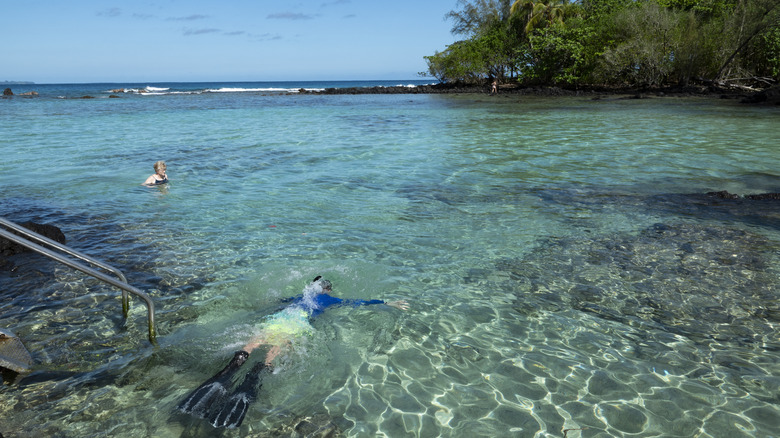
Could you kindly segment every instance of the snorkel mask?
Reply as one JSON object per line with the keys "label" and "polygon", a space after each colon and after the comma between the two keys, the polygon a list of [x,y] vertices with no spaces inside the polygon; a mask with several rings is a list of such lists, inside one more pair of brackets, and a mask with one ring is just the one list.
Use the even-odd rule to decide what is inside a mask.
{"label": "snorkel mask", "polygon": [[312,282],[312,284],[319,282],[319,284],[323,292],[328,292],[332,291],[332,284],[329,280],[321,278],[323,277],[321,276],[316,276]]}

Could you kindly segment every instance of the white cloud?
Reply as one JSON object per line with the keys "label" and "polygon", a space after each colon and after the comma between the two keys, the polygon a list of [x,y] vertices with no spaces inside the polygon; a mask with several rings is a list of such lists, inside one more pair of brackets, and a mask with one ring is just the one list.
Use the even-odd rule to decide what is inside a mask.
{"label": "white cloud", "polygon": [[208,18],[208,15],[194,14],[192,15],[180,17],[171,17],[166,20],[173,21],[192,21],[204,19]]}
{"label": "white cloud", "polygon": [[111,8],[101,11],[97,12],[97,16],[116,17],[122,15],[122,11],[120,8],[114,7],[115,8]]}
{"label": "white cloud", "polygon": [[265,18],[270,19],[276,19],[297,20],[306,20],[315,18],[315,15],[299,13],[289,12],[283,12],[281,13],[270,14]]}
{"label": "white cloud", "polygon": [[199,29],[185,29],[183,33],[186,36],[200,35],[218,33],[222,32],[222,30],[213,28],[201,28]]}

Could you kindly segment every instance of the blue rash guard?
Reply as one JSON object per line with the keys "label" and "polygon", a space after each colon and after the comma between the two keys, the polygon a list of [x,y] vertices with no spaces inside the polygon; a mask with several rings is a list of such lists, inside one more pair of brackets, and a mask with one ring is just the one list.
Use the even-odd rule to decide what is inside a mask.
{"label": "blue rash guard", "polygon": [[314,318],[323,313],[326,308],[333,306],[349,305],[355,307],[366,305],[380,304],[384,304],[386,301],[375,299],[375,300],[343,299],[331,296],[325,293],[321,293],[314,296],[310,299],[307,299],[302,295],[283,300],[283,302],[290,302],[289,307],[297,306],[308,313],[310,318]]}

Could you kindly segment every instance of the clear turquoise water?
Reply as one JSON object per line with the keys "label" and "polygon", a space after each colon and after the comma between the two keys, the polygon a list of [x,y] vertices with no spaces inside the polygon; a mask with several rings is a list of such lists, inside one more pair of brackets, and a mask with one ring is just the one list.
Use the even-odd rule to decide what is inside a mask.
{"label": "clear turquoise water", "polygon": [[[53,223],[63,229],[70,245],[122,269],[132,284],[150,293],[156,303],[160,347],[152,348],[145,339],[145,307],[135,299],[129,320],[122,321],[118,291],[33,255],[14,256],[15,270],[0,272],[0,327],[15,331],[35,358],[38,381],[0,386],[0,432],[5,436],[211,436],[216,432],[200,420],[175,413],[174,406],[193,388],[220,369],[283,298],[297,294],[319,273],[334,281],[336,295],[346,298],[408,299],[412,308],[406,313],[385,306],[331,309],[313,323],[317,333],[298,342],[264,384],[242,427],[223,436],[291,434],[294,427],[330,428],[345,436],[560,436],[575,437],[649,436],[748,437],[780,436],[780,306],[777,289],[780,278],[780,208],[775,201],[716,200],[703,194],[718,189],[740,194],[780,192],[777,138],[780,110],[709,98],[600,99],[457,95],[316,96],[283,93],[268,84],[241,84],[253,92],[106,96],[115,85],[41,86],[41,97],[0,100],[0,200],[0,215],[12,220]],[[166,187],[140,187],[158,159],[165,159],[171,183]],[[212,87],[172,83],[187,92]]]}

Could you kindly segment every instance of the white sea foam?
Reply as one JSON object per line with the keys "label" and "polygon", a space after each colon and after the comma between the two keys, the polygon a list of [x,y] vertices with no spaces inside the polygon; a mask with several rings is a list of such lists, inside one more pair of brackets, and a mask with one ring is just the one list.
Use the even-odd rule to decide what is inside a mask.
{"label": "white sea foam", "polygon": [[306,307],[311,309],[315,309],[319,307],[316,300],[316,296],[324,292],[323,291],[320,281],[311,283],[304,288],[302,295],[303,295],[302,304]]}
{"label": "white sea foam", "polygon": [[271,89],[259,88],[237,88],[223,87],[225,88],[213,89],[207,89],[203,92],[218,93],[229,93],[250,92],[258,92],[270,90]]}
{"label": "white sea foam", "polygon": [[205,93],[294,93],[298,93],[302,90],[313,92],[320,92],[325,90],[325,88],[282,88],[278,87],[256,88],[229,87],[174,91],[169,88],[147,86],[144,88],[121,88],[106,90],[105,93],[116,93],[121,92],[129,94],[135,94],[151,96],[170,95],[193,95]]}
{"label": "white sea foam", "polygon": [[[231,93],[254,92],[280,92],[295,93],[299,92],[302,88],[237,88],[223,87],[225,88],[213,89],[207,89],[203,92],[214,93]],[[308,91],[312,91],[321,90],[323,89],[305,89]]]}
{"label": "white sea foam", "polygon": [[122,88],[110,89],[103,92],[110,93],[116,93],[141,94],[149,94],[153,95],[168,94],[167,92],[171,88],[163,88],[157,87],[147,86],[144,88]]}

